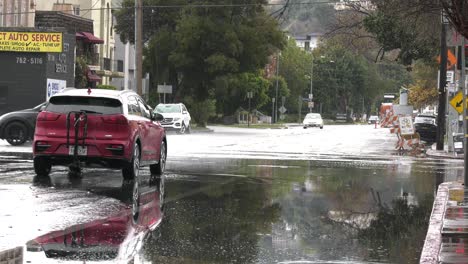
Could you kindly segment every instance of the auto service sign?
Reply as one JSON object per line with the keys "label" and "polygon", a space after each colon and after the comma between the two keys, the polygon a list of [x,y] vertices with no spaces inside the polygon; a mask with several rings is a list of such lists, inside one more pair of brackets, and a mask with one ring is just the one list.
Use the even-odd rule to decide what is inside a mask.
{"label": "auto service sign", "polygon": [[47,89],[46,100],[50,100],[48,99],[53,95],[58,93],[64,89],[66,88],[66,80],[48,79],[47,80]]}
{"label": "auto service sign", "polygon": [[55,33],[47,32],[10,32],[0,31],[0,51],[21,52],[55,52],[59,53],[62,52],[63,42],[63,34],[59,32],[53,32]]}

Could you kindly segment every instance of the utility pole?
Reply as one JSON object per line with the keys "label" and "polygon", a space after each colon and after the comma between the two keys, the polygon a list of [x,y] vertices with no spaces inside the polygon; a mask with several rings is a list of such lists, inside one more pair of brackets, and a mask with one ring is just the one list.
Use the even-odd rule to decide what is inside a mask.
{"label": "utility pole", "polygon": [[253,97],[253,92],[247,92],[248,102],[248,127],[250,127],[251,109],[251,100]]}
{"label": "utility pole", "polygon": [[[278,98],[278,94],[279,78],[279,67],[280,57],[280,53],[277,54],[276,65],[276,89],[275,96],[276,100]],[[277,121],[277,103],[278,105],[277,101],[275,105],[274,103],[274,123],[278,122]],[[275,102],[275,100],[272,101]],[[273,116],[272,117],[273,119]]]}
{"label": "utility pole", "polygon": [[135,0],[135,75],[136,91],[141,97],[142,93],[142,75],[143,77],[142,70],[142,0]]}
{"label": "utility pole", "polygon": [[441,53],[439,81],[439,103],[437,119],[436,150],[444,150],[444,131],[445,129],[446,97],[447,65],[447,52],[446,33],[446,29],[447,25],[444,21],[444,16],[442,13],[441,38]]}
{"label": "utility pole", "polygon": [[309,97],[310,101],[309,106],[309,112],[312,113],[312,109],[313,107],[311,103],[312,101],[313,103],[313,62],[314,64],[313,60],[313,56],[311,52],[311,68],[310,85],[310,92]]}
{"label": "utility pole", "polygon": [[298,108],[298,113],[299,115],[298,119],[298,123],[301,123],[302,119],[301,117],[302,101],[302,97],[303,96],[299,95]]}
{"label": "utility pole", "polygon": [[465,47],[466,43],[465,38],[466,37],[462,36],[461,62],[461,77],[459,81],[463,94],[463,106],[464,136],[464,140],[463,144],[464,150],[464,182],[465,188],[467,188],[468,180],[468,171],[467,167],[468,163],[468,150],[467,146],[468,140],[468,119],[467,121],[468,113],[467,102],[468,88],[467,90],[465,79],[466,81],[466,74],[465,69],[466,71],[465,62],[466,64],[465,51]]}
{"label": "utility pole", "polygon": [[275,123],[274,122],[273,118],[274,120],[275,105],[275,98],[272,98],[272,112],[271,123]]}

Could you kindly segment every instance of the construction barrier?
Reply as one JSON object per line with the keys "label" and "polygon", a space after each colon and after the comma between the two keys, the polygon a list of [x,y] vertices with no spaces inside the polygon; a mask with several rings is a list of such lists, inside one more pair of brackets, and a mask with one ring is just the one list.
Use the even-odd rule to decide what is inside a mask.
{"label": "construction barrier", "polygon": [[394,149],[403,150],[407,149],[411,151],[417,153],[422,151],[423,146],[420,140],[420,135],[417,133],[402,135],[401,132],[399,116],[394,114],[392,111],[389,111],[383,119],[381,123],[381,127],[389,127],[391,133],[396,135],[398,139]]}

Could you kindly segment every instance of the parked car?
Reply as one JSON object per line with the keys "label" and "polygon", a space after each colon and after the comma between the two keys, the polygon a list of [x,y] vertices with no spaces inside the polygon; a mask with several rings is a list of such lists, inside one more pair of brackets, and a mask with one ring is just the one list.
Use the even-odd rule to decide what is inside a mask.
{"label": "parked car", "polygon": [[38,114],[33,144],[34,169],[38,176],[46,176],[50,173],[52,165],[62,165],[69,166],[71,172],[79,173],[83,164],[89,167],[97,166],[118,169],[122,169],[123,179],[133,179],[138,176],[140,167],[149,165],[151,173],[161,175],[165,168],[167,149],[167,143],[164,129],[159,123],[163,118],[160,114],[155,114],[139,95],[132,91],[119,91],[95,89],[73,89],[52,96],[43,111]]}
{"label": "parked car", "polygon": [[378,116],[374,115],[371,115],[368,120],[368,124],[374,124],[379,122],[379,120]]}
{"label": "parked car", "polygon": [[6,140],[10,144],[14,146],[21,145],[28,141],[33,139],[36,122],[36,119],[38,114],[42,109],[45,106],[46,102],[45,102],[33,108],[10,112],[0,116],[0,138]]}
{"label": "parked car", "polygon": [[437,127],[436,120],[436,116],[428,114],[420,114],[415,117],[414,124],[415,130],[420,136],[421,140],[431,144],[432,143],[436,142]]}
{"label": "parked car", "polygon": [[305,117],[303,122],[303,126],[305,130],[308,127],[320,127],[320,129],[323,129],[323,120],[320,114],[316,113],[308,113]]}
{"label": "parked car", "polygon": [[155,108],[154,112],[163,115],[164,119],[160,124],[167,130],[174,130],[181,134],[190,133],[191,129],[191,117],[187,109],[184,104],[180,103],[174,104],[158,104]]}

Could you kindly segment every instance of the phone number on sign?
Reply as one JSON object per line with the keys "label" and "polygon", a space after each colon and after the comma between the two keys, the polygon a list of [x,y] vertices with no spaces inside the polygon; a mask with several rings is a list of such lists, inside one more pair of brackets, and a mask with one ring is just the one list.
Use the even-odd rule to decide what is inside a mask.
{"label": "phone number on sign", "polygon": [[35,57],[30,58],[24,57],[16,57],[16,63],[19,64],[43,64],[43,58]]}

